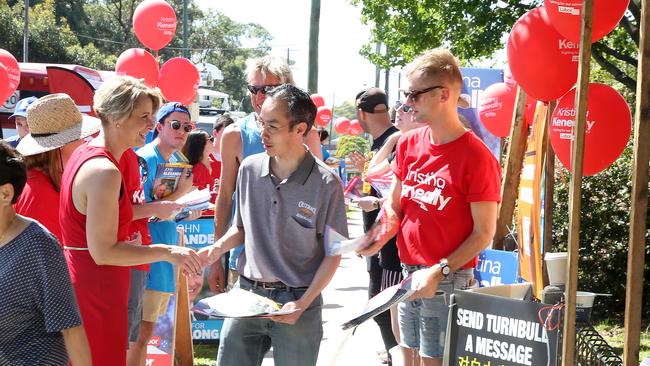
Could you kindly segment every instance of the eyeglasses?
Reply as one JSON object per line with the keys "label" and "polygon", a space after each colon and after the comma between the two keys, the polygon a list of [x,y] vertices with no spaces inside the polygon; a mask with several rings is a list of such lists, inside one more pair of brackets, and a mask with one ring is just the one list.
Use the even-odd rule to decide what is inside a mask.
{"label": "eyeglasses", "polygon": [[400,111],[406,113],[412,112],[410,111],[412,110],[411,106],[401,102],[402,101],[397,101],[395,104],[395,109],[396,111]]}
{"label": "eyeglasses", "polygon": [[281,129],[290,125],[290,123],[289,123],[285,125],[280,125],[280,126],[269,124],[266,122],[261,121],[258,117],[258,120],[256,121],[257,125],[261,132],[265,132],[269,134],[270,135],[272,135],[276,133]]}
{"label": "eyeglasses", "polygon": [[185,132],[187,133],[191,132],[194,128],[195,127],[191,124],[187,123],[183,123],[177,120],[170,120],[170,125],[174,130],[178,130],[182,127]]}
{"label": "eyeglasses", "polygon": [[261,85],[257,86],[248,84],[247,87],[248,90],[251,94],[255,95],[260,92],[265,95],[273,89],[280,85]]}
{"label": "eyeglasses", "polygon": [[428,92],[435,90],[436,89],[442,88],[446,87],[442,85],[437,85],[431,87],[419,90],[402,90],[403,93],[405,97],[406,102],[407,101],[411,98],[413,102],[416,102],[419,96]]}

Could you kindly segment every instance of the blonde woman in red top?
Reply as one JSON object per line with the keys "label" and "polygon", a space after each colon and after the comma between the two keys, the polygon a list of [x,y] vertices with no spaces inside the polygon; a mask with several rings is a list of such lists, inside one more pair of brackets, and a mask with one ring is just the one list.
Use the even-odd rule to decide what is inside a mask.
{"label": "blonde woman in red top", "polygon": [[153,119],[161,99],[157,92],[149,88],[140,80],[130,77],[114,77],[96,91],[94,99],[94,109],[101,121],[102,129],[99,136],[76,150],[69,161],[62,180],[60,214],[66,220],[62,227],[62,232],[65,255],[89,341],[94,365],[125,365],[127,344],[127,305],[129,293],[129,266],[159,261],[168,261],[181,266],[187,272],[195,274],[201,273],[201,262],[192,249],[156,244],[141,247],[139,238],[128,238],[129,226],[134,213],[119,168],[119,160],[126,149],[143,145],[146,135],[153,126]]}

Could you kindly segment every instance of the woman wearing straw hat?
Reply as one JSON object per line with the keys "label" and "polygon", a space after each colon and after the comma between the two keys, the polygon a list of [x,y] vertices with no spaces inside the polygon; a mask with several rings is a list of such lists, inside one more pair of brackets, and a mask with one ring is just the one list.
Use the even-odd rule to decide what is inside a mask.
{"label": "woman wearing straw hat", "polygon": [[16,213],[12,206],[23,189],[27,178],[25,164],[21,156],[6,142],[0,140],[0,290],[2,297],[0,304],[0,365],[46,365],[63,366],[68,364],[68,356],[74,366],[90,364],[91,356],[65,260],[58,241],[38,223]]}
{"label": "woman wearing straw hat", "polygon": [[127,307],[129,292],[129,266],[159,261],[168,261],[183,267],[185,271],[195,274],[201,273],[201,262],[192,249],[157,244],[141,247],[139,238],[129,238],[128,233],[133,211],[119,168],[119,161],[126,149],[143,145],[146,135],[153,126],[153,117],[160,103],[160,96],[141,81],[131,77],[117,76],[104,83],[96,92],[94,98],[94,109],[101,121],[101,132],[95,139],[75,150],[64,171],[61,188],[60,216],[66,220],[61,224],[65,254],[92,353],[93,365],[122,365],[126,364],[127,334]]}
{"label": "woman wearing straw hat", "polygon": [[73,100],[67,94],[51,94],[34,101],[27,110],[27,123],[31,127],[30,133],[21,139],[17,149],[25,158],[28,171],[27,183],[15,206],[16,211],[20,214],[34,219],[40,222],[60,241],[62,240],[59,218],[59,195],[62,173],[67,161],[74,150],[83,143],[83,139],[100,131],[100,119],[80,114]]}

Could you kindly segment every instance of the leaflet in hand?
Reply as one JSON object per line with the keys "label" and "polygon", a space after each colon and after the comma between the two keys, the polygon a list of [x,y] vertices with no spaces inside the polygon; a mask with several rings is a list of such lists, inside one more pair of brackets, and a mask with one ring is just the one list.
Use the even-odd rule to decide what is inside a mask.
{"label": "leaflet in hand", "polygon": [[386,241],[394,236],[397,232],[397,228],[392,227],[384,208],[382,207],[379,212],[375,221],[369,230],[363,235],[357,238],[351,239],[347,239],[330,227],[326,225],[324,236],[325,256],[333,256],[345,254],[345,253],[359,251],[372,245],[379,241]]}
{"label": "leaflet in hand", "polygon": [[301,309],[285,310],[280,310],[281,306],[270,299],[239,288],[234,288],[227,292],[203,299],[196,303],[192,309],[193,312],[207,315],[213,318],[236,318],[259,317],[267,317],[290,314],[300,310]]}
{"label": "leaflet in hand", "polygon": [[385,311],[394,305],[410,297],[415,291],[412,287],[412,276],[408,276],[398,284],[387,288],[369,300],[361,313],[352,319],[341,325],[344,330],[355,327]]}
{"label": "leaflet in hand", "polygon": [[375,190],[380,197],[388,197],[390,194],[390,190],[394,174],[392,171],[389,171],[385,174],[380,176],[374,177],[367,177],[366,179],[371,185]]}
{"label": "leaflet in hand", "polygon": [[[176,212],[173,219],[175,222],[179,222],[189,217],[191,211],[199,211],[213,209],[214,205],[210,203],[210,188],[205,188],[201,190],[195,189],[175,201],[177,203],[183,205],[183,208]],[[155,222],[164,221],[164,219],[155,217],[151,217],[148,222]]]}
{"label": "leaflet in hand", "polygon": [[183,163],[167,163],[163,164],[158,164],[154,181],[151,195],[154,200],[159,200],[172,194],[176,189],[184,169],[187,169],[186,174],[191,176],[191,165]]}
{"label": "leaflet in hand", "polygon": [[348,205],[352,203],[352,201],[357,200],[364,196],[363,191],[363,180],[359,176],[355,176],[350,179],[344,190],[344,195],[345,201]]}

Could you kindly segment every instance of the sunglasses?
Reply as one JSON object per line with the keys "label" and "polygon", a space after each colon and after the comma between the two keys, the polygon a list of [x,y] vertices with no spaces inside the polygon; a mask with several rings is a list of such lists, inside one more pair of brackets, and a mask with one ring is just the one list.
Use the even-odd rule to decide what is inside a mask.
{"label": "sunglasses", "polygon": [[419,90],[401,90],[404,95],[406,101],[408,101],[410,97],[415,103],[420,95],[421,95],[440,88],[444,88],[446,86],[441,85],[437,85],[431,87]]}
{"label": "sunglasses", "polygon": [[192,131],[194,128],[195,127],[191,124],[186,123],[184,124],[181,122],[177,120],[172,120],[170,121],[170,125],[174,130],[178,130],[182,127],[184,131],[188,133]]}
{"label": "sunglasses", "polygon": [[412,107],[406,104],[401,102],[402,101],[397,101],[395,105],[395,110],[397,111],[401,111],[405,113],[407,113],[411,112],[412,108]]}
{"label": "sunglasses", "polygon": [[265,95],[273,89],[280,85],[262,85],[258,86],[249,84],[248,86],[247,84],[247,88],[250,93],[254,95],[258,94],[260,92]]}

